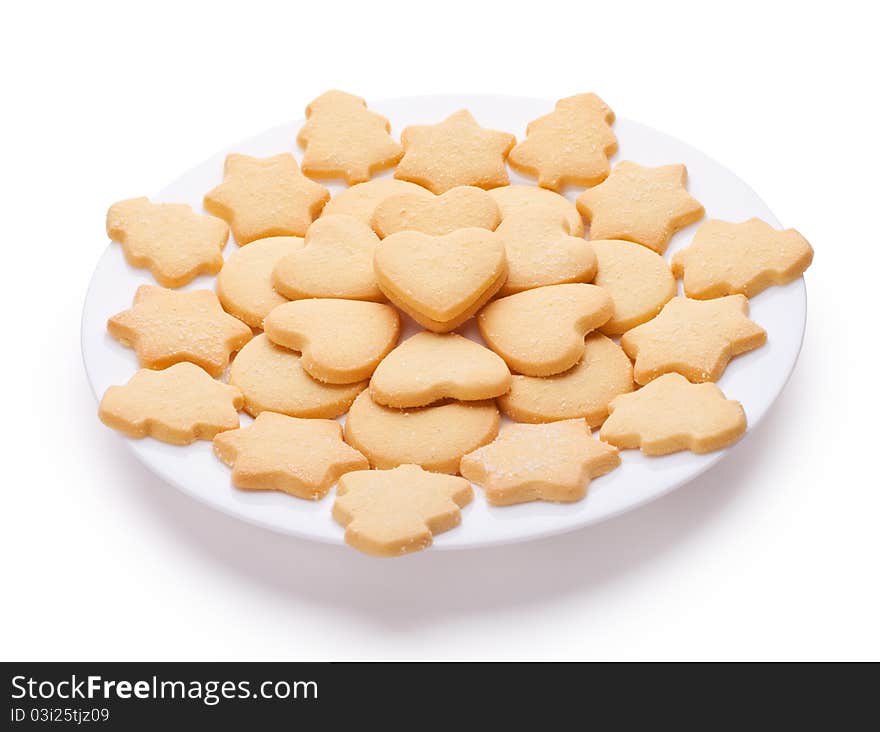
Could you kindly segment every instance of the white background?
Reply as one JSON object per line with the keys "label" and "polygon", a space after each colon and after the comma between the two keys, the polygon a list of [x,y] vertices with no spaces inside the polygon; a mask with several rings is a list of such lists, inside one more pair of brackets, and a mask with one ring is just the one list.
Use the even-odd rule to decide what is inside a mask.
{"label": "white background", "polygon": [[[2,383],[8,408],[2,444],[0,656],[4,659],[563,659],[880,658],[880,481],[878,477],[878,264],[880,200],[875,26],[856,3],[813,4],[715,3],[379,3],[268,4],[251,2],[17,5],[0,22],[0,57],[4,79],[0,171],[2,202]],[[228,143],[300,115],[306,102],[332,86],[372,99],[435,92],[494,92],[551,98],[592,89],[620,115],[652,125],[702,149],[751,184],[786,225],[798,228],[814,245],[817,259],[807,274],[809,312],[805,346],[793,378],[771,414],[731,458],[696,482],[634,513],[568,536],[506,548],[416,555],[396,561],[377,561],[340,548],[305,543],[240,524],[192,501],[147,473],[97,419],[79,355],[79,315],[90,273],[106,244],[104,214],[110,202],[152,192]]]}

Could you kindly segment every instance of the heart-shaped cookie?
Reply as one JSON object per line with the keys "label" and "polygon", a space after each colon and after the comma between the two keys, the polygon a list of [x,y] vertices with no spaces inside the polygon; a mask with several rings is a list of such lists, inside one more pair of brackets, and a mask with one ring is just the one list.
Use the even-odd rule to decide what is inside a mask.
{"label": "heart-shaped cookie", "polygon": [[340,298],[381,302],[384,298],[376,284],[372,264],[373,255],[379,239],[369,226],[353,216],[343,215],[330,215],[319,218],[307,230],[303,247],[280,259],[273,269],[272,283],[277,292],[291,300],[310,298]]}
{"label": "heart-shaped cookie", "polygon": [[478,321],[480,333],[489,347],[501,356],[513,371],[529,376],[548,376],[560,373],[574,366],[583,356],[585,349],[584,337],[590,331],[604,324],[613,315],[613,303],[609,295],[599,286],[579,283],[570,283],[531,289],[494,301],[481,312]]}
{"label": "heart-shaped cookie", "polygon": [[282,347],[301,352],[303,369],[316,380],[331,384],[352,384],[368,378],[380,362],[395,346],[399,335],[400,319],[396,310],[389,305],[351,300],[327,298],[290,301],[273,309],[264,321],[265,333],[272,342]]}
{"label": "heart-shaped cookie", "polygon": [[445,398],[469,401],[490,399],[506,393],[510,387],[511,376],[505,363],[497,354],[467,338],[453,333],[439,334],[423,331],[405,341],[385,357],[374,372],[370,384],[373,400],[380,404],[396,408],[410,408],[428,405]]}
{"label": "heart-shaped cookie", "polygon": [[458,186],[437,197],[428,191],[417,191],[391,196],[380,203],[375,210],[372,221],[373,230],[383,238],[400,231],[411,230],[433,235],[443,235],[461,228],[475,227],[494,230],[501,220],[499,207],[491,196],[485,190],[472,186]]}
{"label": "heart-shaped cookie", "polygon": [[388,299],[426,328],[436,332],[450,332],[474,315],[502,286],[507,276],[507,265],[503,240],[493,232],[478,228],[464,228],[442,236],[433,236],[414,231],[402,231],[387,237],[376,248],[374,268],[379,286]]}

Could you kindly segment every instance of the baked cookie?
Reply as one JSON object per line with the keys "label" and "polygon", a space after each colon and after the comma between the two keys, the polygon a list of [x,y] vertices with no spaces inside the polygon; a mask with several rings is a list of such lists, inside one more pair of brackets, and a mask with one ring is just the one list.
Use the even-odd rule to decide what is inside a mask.
{"label": "baked cookie", "polygon": [[273,308],[287,302],[287,298],[278,293],[272,283],[272,273],[277,263],[292,253],[303,248],[303,239],[296,237],[270,237],[265,239],[257,240],[231,254],[224,264],[216,280],[217,295],[224,309],[253,328],[261,329],[263,320]]}
{"label": "baked cookie", "polygon": [[592,438],[589,427],[582,418],[542,424],[512,424],[504,426],[494,441],[464,456],[461,461],[461,475],[483,487],[488,502],[493,505],[504,506],[533,501],[571,502],[583,499],[591,479],[609,472],[620,464],[620,459],[616,448]]}
{"label": "baked cookie", "polygon": [[433,236],[412,231],[402,231],[384,238],[376,249],[374,267],[379,287],[389,300],[426,328],[438,332],[448,332],[457,328],[476,313],[502,286],[508,274],[503,241],[493,232],[469,227],[441,236]]}
{"label": "baked cookie", "polygon": [[356,470],[366,470],[369,466],[367,459],[343,441],[341,427],[336,421],[327,419],[299,419],[267,411],[258,415],[252,425],[217,435],[213,442],[214,452],[221,461],[232,468],[232,482],[239,489],[257,491],[280,491],[305,500],[321,500],[343,474]]}
{"label": "baked cookie", "polygon": [[433,536],[456,527],[461,521],[460,509],[473,499],[473,490],[467,481],[459,477],[428,472],[415,465],[403,465],[391,470],[366,470],[347,473],[339,482],[333,513],[334,519],[345,528],[345,542],[364,553],[382,557],[397,556],[424,549],[431,545]]}
{"label": "baked cookie", "polygon": [[400,318],[395,308],[377,303],[338,299],[307,299],[286,303],[273,310],[264,321],[265,332],[271,342],[302,353],[302,368],[312,377],[328,384],[351,384],[369,378],[379,363],[396,345],[400,330]]}
{"label": "baked cookie", "polygon": [[439,400],[449,398],[464,401],[486,400],[502,395],[510,388],[511,376],[505,362],[493,352],[466,338],[453,333],[439,334],[423,331],[406,340],[385,357],[374,372],[370,384],[372,399],[379,404],[396,408],[411,408],[429,405]]}
{"label": "baked cookie", "polygon": [[760,347],[766,342],[766,332],[748,317],[748,301],[742,294],[705,301],[676,297],[667,303],[656,318],[625,333],[621,340],[621,346],[635,363],[634,378],[637,383],[645,384],[664,373],[677,372],[693,382],[718,381],[732,357]]}
{"label": "baked cookie", "polygon": [[614,305],[613,315],[599,330],[608,335],[618,335],[655,317],[666,303],[676,294],[676,283],[671,270],[662,257],[644,246],[623,240],[590,240],[597,259],[597,268],[593,283],[605,289],[611,297]]}
{"label": "baked cookie", "polygon": [[425,191],[425,189],[413,183],[392,178],[380,178],[355,185],[340,192],[332,197],[323,210],[321,218],[333,215],[348,215],[353,216],[370,227],[376,206],[389,196],[393,195]]}
{"label": "baked cookie", "polygon": [[239,320],[224,312],[215,294],[208,290],[174,291],[149,285],[142,285],[137,289],[131,308],[111,317],[107,324],[108,332],[123,345],[135,350],[141,366],[153,369],[161,369],[183,361],[189,361],[203,368],[213,376],[220,376],[226,368],[231,354],[246,344],[252,337],[252,330]]}
{"label": "baked cookie", "polygon": [[370,227],[355,217],[344,215],[323,216],[312,224],[306,233],[304,247],[279,261],[273,272],[272,279],[275,289],[289,299],[297,299],[321,297],[374,301],[383,301],[384,297],[378,287],[373,270],[373,257],[379,239]]}
{"label": "baked cookie", "polygon": [[683,277],[685,294],[695,299],[707,299],[733,294],[741,294],[752,297],[772,285],[784,285],[800,277],[813,261],[813,250],[807,240],[794,229],[777,230],[757,217],[741,223],[734,223],[718,220],[709,220],[700,226],[690,246],[673,254],[672,269],[676,276]]}
{"label": "baked cookie", "polygon": [[396,178],[417,183],[438,195],[458,186],[474,186],[485,189],[507,185],[509,180],[504,161],[517,140],[511,134],[480,127],[469,111],[462,109],[435,125],[419,125],[406,127],[401,134],[401,141],[404,147],[404,155],[394,174]]}
{"label": "baked cookie", "polygon": [[302,169],[305,174],[317,178],[343,178],[350,185],[369,180],[374,172],[392,167],[402,157],[403,149],[390,135],[390,123],[386,118],[368,109],[366,103],[362,98],[337,90],[331,90],[314,99],[305,109],[307,122],[298,133],[297,142],[304,150]]}
{"label": "baked cookie", "polygon": [[210,440],[220,431],[236,429],[239,425],[238,411],[243,405],[242,394],[237,388],[214,380],[204,370],[192,363],[184,362],[159,371],[144,369],[137,372],[126,385],[109,387],[101,400],[98,414],[104,424],[133,438],[151,437],[174,445],[187,445],[199,439]]}
{"label": "baked cookie", "polygon": [[275,236],[303,236],[311,223],[320,213],[330,196],[327,189],[302,175],[293,154],[285,153],[265,158],[260,158],[237,154],[229,154],[225,161],[223,182],[205,195],[204,208],[228,222],[238,244],[243,245],[257,239]]}
{"label": "baked cookie", "polygon": [[463,455],[492,440],[498,432],[500,417],[493,402],[454,402],[404,411],[384,407],[374,402],[368,390],[359,395],[351,407],[346,419],[344,432],[346,441],[368,457],[373,467],[385,469],[412,463],[431,471],[454,474],[458,472],[459,462]]}
{"label": "baked cookie", "polygon": [[514,372],[531,376],[548,376],[560,373],[574,366],[585,353],[584,335],[603,324],[610,318],[613,308],[612,301],[605,291],[593,285],[576,283],[556,285],[528,290],[496,300],[483,309],[477,320],[480,333],[489,347],[501,356]]}
{"label": "baked cookie", "polygon": [[568,185],[592,186],[607,178],[610,169],[609,157],[617,151],[617,140],[610,126],[614,119],[614,112],[595,94],[585,93],[562,99],[556,103],[554,111],[529,123],[526,132],[527,137],[510,152],[509,160],[511,167],[521,173],[537,178],[539,186],[557,191]]}
{"label": "baked cookie", "polygon": [[260,334],[244,347],[232,363],[229,373],[229,383],[239,388],[245,397],[244,410],[254,417],[265,411],[275,412],[301,418],[321,418],[332,419],[345,413],[359,393],[367,387],[367,381],[345,385],[331,385],[315,380],[303,369],[301,355],[273,344],[265,334]]}
{"label": "baked cookie", "polygon": [[498,295],[503,296],[542,286],[576,282],[590,282],[595,275],[597,263],[596,256],[590,243],[578,236],[572,236],[566,219],[556,209],[535,207],[507,216],[496,231],[504,242],[509,274]]}
{"label": "baked cookie", "polygon": [[432,235],[443,235],[459,229],[472,227],[494,230],[500,222],[500,214],[497,204],[485,190],[472,186],[461,186],[450,189],[438,197],[427,191],[412,192],[388,197],[377,206],[372,221],[373,228],[381,238],[399,231],[412,230]]}
{"label": "baked cookie", "polygon": [[513,376],[510,391],[497,399],[498,406],[505,415],[518,422],[537,423],[577,418],[583,418],[593,428],[600,426],[608,415],[608,405],[614,397],[633,390],[633,368],[629,359],[620,347],[611,340],[596,331],[586,336],[584,355],[575,366],[559,374],[547,377]]}
{"label": "baked cookie", "polygon": [[611,414],[600,430],[601,439],[622,449],[640,448],[647,455],[663,455],[683,450],[699,453],[711,452],[730,445],[742,436],[746,429],[746,416],[739,402],[726,399],[720,389],[712,383],[693,384],[676,372],[661,376],[635,392],[617,397],[610,405]]}
{"label": "baked cookie", "polygon": [[225,222],[214,217],[197,214],[186,204],[152,203],[145,196],[116,203],[109,208],[106,223],[107,234],[112,240],[120,243],[127,261],[131,266],[148,269],[160,285],[170,288],[180,287],[201,274],[216,274],[223,265],[222,251],[228,239],[229,230]]}
{"label": "baked cookie", "polygon": [[577,200],[577,208],[590,225],[589,239],[621,239],[636,242],[659,253],[664,252],[673,234],[686,226],[699,220],[704,214],[704,207],[686,191],[687,171],[685,165],[667,165],[656,167],[645,167],[630,161],[624,161],[616,165],[609,177],[602,183],[581,193]]}
{"label": "baked cookie", "polygon": [[524,211],[531,211],[534,207],[547,208],[552,208],[564,217],[569,227],[569,233],[574,236],[584,236],[583,220],[575,205],[563,196],[547,189],[531,185],[509,185],[491,189],[488,193],[493,198],[500,209],[502,220],[511,215]]}

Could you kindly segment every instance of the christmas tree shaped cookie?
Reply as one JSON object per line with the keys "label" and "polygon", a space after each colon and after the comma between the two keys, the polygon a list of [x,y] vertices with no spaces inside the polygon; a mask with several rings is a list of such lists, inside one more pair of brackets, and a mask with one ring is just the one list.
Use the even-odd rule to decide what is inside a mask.
{"label": "christmas tree shaped cookie", "polygon": [[306,108],[307,121],[297,136],[297,142],[305,150],[302,165],[304,174],[318,178],[343,178],[351,185],[369,180],[374,172],[393,166],[403,156],[403,148],[390,135],[390,123],[386,118],[368,109],[365,101],[359,97],[337,90],[330,90],[312,101]]}

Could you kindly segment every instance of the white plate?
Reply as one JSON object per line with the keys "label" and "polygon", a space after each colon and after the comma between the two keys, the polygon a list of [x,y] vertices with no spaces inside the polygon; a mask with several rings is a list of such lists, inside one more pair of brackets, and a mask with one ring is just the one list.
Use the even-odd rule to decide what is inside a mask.
{"label": "white plate", "polygon": [[[474,502],[463,510],[462,526],[435,538],[436,549],[466,548],[526,540],[575,529],[637,507],[688,482],[726,456],[728,450],[700,456],[685,452],[659,458],[646,458],[637,451],[622,452],[623,466],[591,483],[587,499],[574,504],[534,503],[502,508],[488,507],[478,488]],[[231,487],[229,470],[214,457],[209,441],[177,448],[151,439],[135,440],[119,437],[150,470],[181,490],[222,511],[266,528],[314,540],[341,544],[343,531],[330,517],[332,494],[316,504],[277,493],[249,493]],[[773,287],[751,300],[751,317],[768,331],[768,344],[732,361],[719,384],[727,396],[743,403],[751,429],[761,420],[783,388],[797,359],[805,326],[806,293],[803,278],[784,287]],[[739,221],[756,215],[775,226],[780,224],[754,192],[734,174],[690,146],[646,126],[620,118],[615,125],[621,152],[615,157],[649,165],[684,163],[688,167],[690,192],[705,205],[708,217]],[[137,285],[153,282],[148,272],[128,267],[118,244],[108,246],[95,270],[85,302],[82,324],[82,349],[88,377],[97,397],[110,385],[125,383],[138,368],[135,355],[106,335],[106,318],[129,307]],[[554,103],[545,100],[489,96],[406,97],[370,105],[391,120],[396,135],[405,125],[435,123],[462,107],[469,108],[482,126],[509,131],[523,139],[527,122],[550,111]],[[202,211],[202,196],[221,180],[224,157],[231,152],[262,156],[291,151],[300,156],[294,140],[302,119],[275,128],[228,148],[185,174],[154,197],[153,201],[186,202]],[[686,245],[693,236],[694,225],[675,235],[666,256]],[[188,288],[213,288],[213,278],[199,277]],[[513,183],[534,183],[513,173]],[[237,247],[230,238],[226,254]],[[573,200],[579,190],[571,190],[568,195]],[[329,185],[335,194],[341,186]],[[251,421],[243,414],[243,425]]]}

